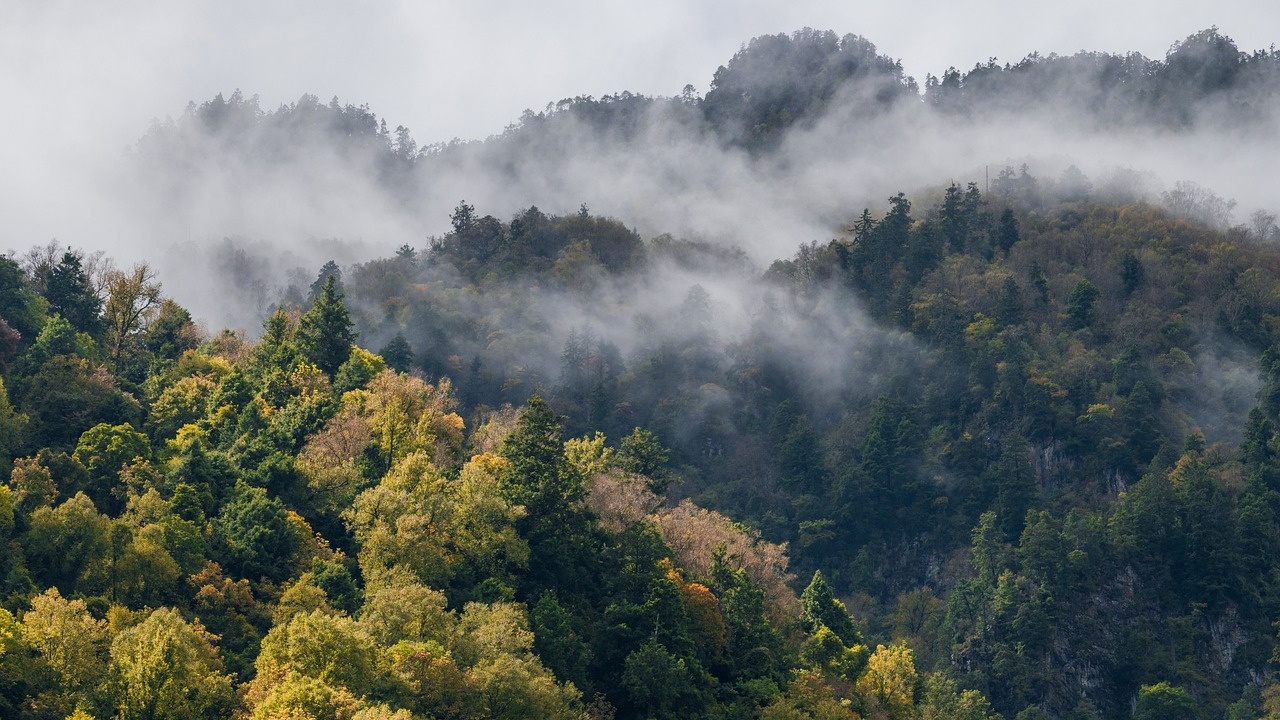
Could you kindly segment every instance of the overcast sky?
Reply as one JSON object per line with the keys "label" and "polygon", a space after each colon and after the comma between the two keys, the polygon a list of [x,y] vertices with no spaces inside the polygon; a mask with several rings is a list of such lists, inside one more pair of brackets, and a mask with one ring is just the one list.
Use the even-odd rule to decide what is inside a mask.
{"label": "overcast sky", "polygon": [[1068,54],[1081,50],[1136,51],[1159,59],[1173,42],[1215,24],[1245,51],[1271,46],[1280,34],[1280,4],[1268,0],[1229,2],[1170,0],[1157,4],[1132,0],[1075,0],[1054,5],[1016,0],[927,0],[916,2],[651,0],[647,2],[544,0],[534,3],[471,0],[467,2],[312,0],[221,0],[84,2],[67,0],[0,0],[0,94],[6,105],[0,124],[0,250],[19,248],[57,236],[78,243],[95,211],[89,194],[76,191],[86,183],[103,182],[102,170],[145,130],[150,118],[180,115],[187,102],[237,90],[259,95],[264,109],[295,101],[303,92],[368,106],[392,126],[407,125],[419,142],[481,138],[499,132],[526,108],[538,109],[562,97],[629,91],[674,96],[688,83],[705,93],[714,71],[751,37],[809,27],[863,35],[917,78],[986,60],[1015,61],[1032,52]]}

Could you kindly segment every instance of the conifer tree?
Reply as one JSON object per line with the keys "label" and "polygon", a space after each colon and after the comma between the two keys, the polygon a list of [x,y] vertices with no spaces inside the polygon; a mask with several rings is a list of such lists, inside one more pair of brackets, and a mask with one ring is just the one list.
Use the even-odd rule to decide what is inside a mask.
{"label": "conifer tree", "polygon": [[525,577],[525,592],[554,589],[559,596],[571,601],[571,594],[591,585],[598,563],[593,544],[594,518],[583,502],[586,492],[581,475],[564,457],[561,420],[539,395],[533,395],[514,432],[504,441],[500,452],[510,463],[503,480],[504,494],[509,503],[525,507],[526,513],[516,524],[517,530],[530,546],[530,561]]}
{"label": "conifer tree", "polygon": [[541,396],[535,395],[529,399],[527,408],[521,416],[516,429],[504,443],[500,453],[512,463],[508,474],[507,492],[513,502],[524,505],[531,515],[537,517],[552,513],[568,504],[581,499],[583,493],[580,483],[573,482],[570,469],[563,460],[562,432],[560,420]]}
{"label": "conifer tree", "polygon": [[342,282],[342,273],[340,268],[333,260],[329,260],[322,267],[316,279],[309,288],[307,301],[313,303],[322,295],[324,287],[330,279],[334,280],[339,295],[345,295],[345,289]]}
{"label": "conifer tree", "polygon": [[63,316],[79,331],[96,336],[103,331],[105,324],[101,316],[102,302],[93,289],[88,276],[82,266],[82,259],[78,253],[67,250],[57,265],[50,270],[45,294],[51,310]]}
{"label": "conifer tree", "polygon": [[820,570],[816,570],[810,583],[803,592],[801,597],[802,609],[802,619],[816,631],[819,626],[825,626],[835,633],[848,648],[861,643],[861,635],[848,614],[843,603],[838,600]]}
{"label": "conifer tree", "polygon": [[398,332],[378,353],[386,362],[388,366],[399,372],[407,372],[413,364],[414,354],[411,346],[403,334]]}
{"label": "conifer tree", "polygon": [[331,377],[348,358],[356,335],[352,330],[353,325],[334,276],[330,275],[312,307],[300,318],[295,337],[298,346],[306,358]]}

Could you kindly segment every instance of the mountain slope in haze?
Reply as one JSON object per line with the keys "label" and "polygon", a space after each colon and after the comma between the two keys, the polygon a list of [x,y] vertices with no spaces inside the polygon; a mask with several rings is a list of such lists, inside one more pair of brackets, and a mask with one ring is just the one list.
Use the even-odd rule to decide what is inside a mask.
{"label": "mountain slope in haze", "polygon": [[[1164,60],[1087,54],[947,73],[920,88],[863,38],[808,31],[754,39],[718,71],[706,95],[567,99],[487,140],[419,148],[406,128],[389,129],[367,108],[304,99],[269,113],[239,94],[198,105],[148,133],[133,153],[159,225],[195,236],[183,258],[217,297],[244,296],[253,331],[203,332],[164,287],[191,290],[180,280],[52,244],[0,262],[0,538],[0,715],[20,717],[425,717],[1260,718],[1276,711],[1275,620],[1280,614],[1280,229],[1264,207],[1239,226],[1215,176],[1162,186],[1136,169],[1058,158],[1003,162],[1048,138],[1098,152],[1114,140],[1158,151],[1206,141],[1265,156],[1277,93],[1276,52],[1243,54],[1213,29],[1176,44]],[[1063,133],[1039,135],[1047,115]]]}
{"label": "mountain slope in haze", "polygon": [[[990,194],[953,185],[914,201],[900,194],[826,244],[809,243],[765,270],[717,246],[663,236],[644,240],[614,219],[526,210],[506,222],[459,205],[451,231],[427,249],[321,271],[294,311],[273,314],[254,346],[228,333],[201,343],[183,310],[170,304],[123,331],[81,315],[76,327],[45,309],[92,297],[92,286],[16,277],[9,315],[43,325],[34,342],[15,332],[7,388],[15,507],[8,591],[16,609],[54,607],[48,586],[121,609],[170,604],[220,628],[220,661],[241,679],[251,708],[287,707],[298,689],[275,674],[288,633],[346,632],[373,663],[362,677],[309,675],[361,702],[428,711],[446,700],[422,691],[372,608],[410,591],[447,608],[427,637],[449,651],[467,703],[498,693],[475,662],[517,662],[572,710],[576,691],[598,692],[621,716],[774,713],[838,697],[863,715],[939,712],[969,687],[983,713],[1127,716],[1134,698],[1167,692],[1205,718],[1258,706],[1269,683],[1280,482],[1273,350],[1280,307],[1280,261],[1273,232],[1218,231],[1144,204],[1110,205],[1079,196],[1079,177],[1051,181],[1008,170]],[[533,653],[565,686],[553,691],[525,648],[490,657],[466,648],[495,621],[533,630]],[[816,624],[797,613],[790,568],[844,599],[859,626],[842,613]],[[57,561],[73,517],[128,543],[120,568],[91,532],[69,566]],[[670,696],[640,693],[639,668],[686,667]],[[47,692],[46,645],[23,646],[38,661],[7,698]],[[868,688],[880,671],[922,691],[910,701],[881,697]],[[130,288],[118,274],[102,317],[111,318]],[[406,535],[422,517],[458,536]],[[630,627],[652,620],[665,629],[651,645]],[[435,385],[381,369],[386,365],[442,377]],[[327,360],[326,337],[349,351],[346,361]],[[57,275],[76,275],[74,253],[56,260]],[[52,386],[83,412],[57,412]],[[351,329],[382,357],[345,345]],[[498,617],[513,597],[529,615]],[[262,528],[241,543],[232,535],[247,522]]]}
{"label": "mountain slope in haze", "polygon": [[[762,264],[787,253],[796,240],[823,238],[855,207],[878,203],[890,190],[929,188],[941,177],[988,186],[990,173],[1027,162],[1037,176],[1056,175],[1074,163],[1103,187],[1155,202],[1178,181],[1191,180],[1238,201],[1243,213],[1276,210],[1264,187],[1267,153],[1274,148],[1280,75],[1275,51],[1244,53],[1213,29],[1177,42],[1164,60],[1094,53],[1029,58],[1010,66],[988,64],[926,80],[922,95],[897,62],[881,55],[867,39],[809,30],[752,40],[716,73],[705,95],[690,87],[677,98],[653,98],[629,94],[561,100],[540,112],[528,112],[501,135],[486,139],[421,145],[404,126],[390,128],[369,109],[309,97],[273,111],[238,93],[189,107],[181,117],[157,124],[133,152],[135,181],[117,204],[138,217],[139,239],[150,247],[234,237],[271,241],[278,276],[305,257],[309,266],[325,261],[307,249],[334,238],[323,253],[349,262],[448,231],[447,218],[461,198],[504,218],[533,205],[555,214],[571,213],[584,203],[604,214],[622,217],[646,235],[667,232],[740,246]],[[257,308],[231,308],[198,295],[193,277],[191,305],[217,323],[258,325]]]}

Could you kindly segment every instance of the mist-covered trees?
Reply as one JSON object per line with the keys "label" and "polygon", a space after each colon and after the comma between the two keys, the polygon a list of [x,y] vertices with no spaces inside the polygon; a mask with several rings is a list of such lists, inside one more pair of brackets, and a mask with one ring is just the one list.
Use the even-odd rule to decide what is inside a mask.
{"label": "mist-covered trees", "polygon": [[530,270],[550,270],[559,283],[572,287],[585,287],[595,274],[620,273],[632,267],[642,258],[643,244],[636,233],[615,219],[593,216],[589,212],[562,216],[547,215],[534,206],[516,214],[508,224],[490,215],[478,216],[475,207],[464,201],[457,206],[451,216],[452,232],[433,240],[432,253],[436,260],[446,260],[475,281],[493,273],[509,276]]}
{"label": "mist-covered trees", "polygon": [[1082,52],[1068,56],[1032,54],[1015,63],[998,64],[993,59],[966,72],[952,68],[940,78],[930,76],[926,82],[926,101],[949,113],[987,118],[1032,105],[1050,112],[1072,113],[1086,128],[1117,123],[1182,129],[1202,120],[1243,125],[1266,116],[1268,100],[1259,104],[1260,97],[1273,98],[1280,89],[1274,48],[1246,54],[1216,28],[1208,28],[1173,44],[1163,59],[1149,59],[1137,53],[1121,54]]}
{"label": "mist-covered trees", "polygon": [[782,34],[755,37],[726,64],[717,70],[701,106],[707,120],[727,141],[759,151],[775,147],[784,133],[794,124],[814,120],[831,104],[858,88],[885,105],[916,91],[912,81],[904,77],[900,63],[879,54],[875,46],[866,39],[852,35],[841,37],[830,31],[822,32],[807,28],[789,35]]}
{"label": "mist-covered trees", "polygon": [[[498,411],[469,433],[447,377],[433,383],[388,369],[383,359],[352,345],[351,323],[329,277],[308,313],[273,313],[255,344],[225,335],[191,347],[190,316],[173,302],[161,303],[146,329],[126,330],[135,390],[128,419],[54,418],[36,395],[23,394],[41,433],[15,437],[3,450],[18,457],[0,490],[0,538],[10,550],[0,565],[0,598],[18,612],[2,614],[4,706],[18,717],[83,713],[129,717],[408,716],[583,717],[586,712],[691,717],[750,713],[779,702],[791,661],[784,634],[799,612],[783,549],[691,505],[659,515],[659,492],[673,480],[670,452],[653,432],[637,427],[610,440],[603,433],[566,442],[560,415],[536,394],[522,411]],[[125,365],[101,358],[97,340],[57,316],[38,316],[43,331],[16,355],[13,379],[28,394],[54,367],[73,367],[109,388]],[[710,300],[704,291],[690,303],[689,323],[706,331]],[[22,430],[29,415],[6,404],[5,426]],[[837,689],[819,684],[806,698],[838,704]],[[32,447],[60,436],[68,439],[52,447]],[[341,344],[345,360],[323,354]]]}
{"label": "mist-covered trees", "polygon": [[[144,266],[124,273],[57,246],[26,266],[0,257],[0,696],[3,716],[398,717],[1000,717],[1257,716],[1275,696],[1268,663],[1274,651],[1280,415],[1274,353],[1280,293],[1266,212],[1248,233],[1203,226],[1228,203],[1179,184],[1162,210],[1143,204],[1108,205],[1078,168],[1055,177],[1026,166],[997,173],[990,194],[965,181],[868,206],[833,243],[809,242],[762,274],[740,251],[668,235],[646,240],[620,219],[526,208],[503,220],[462,202],[443,237],[344,269],[326,263],[309,292],[304,278],[252,339],[228,332],[206,340]],[[853,90],[872,90],[868,114],[911,90],[900,69],[862,39],[810,32],[755,40],[722,69],[705,101],[688,92],[671,112],[766,163],[789,129],[809,129]],[[1058,71],[1100,72],[1099,118],[1160,106],[1177,93],[1150,78],[1185,76],[1195,113],[1265,75],[1275,53],[1243,57],[1213,31],[1190,38],[1159,64],[1135,57],[1034,58],[1015,68],[985,66],[930,82],[925,99],[939,112],[983,116],[1000,87],[1053,88]],[[141,144],[142,159],[183,148],[183,133],[222,133],[267,158],[305,152],[293,139],[312,132],[363,158],[412,202],[415,169],[446,150],[420,152],[405,128],[388,133],[367,110],[304,100],[271,113],[238,95],[200,105]],[[570,101],[524,120],[489,147],[514,148],[579,120],[633,142],[658,100],[621,97]]]}
{"label": "mist-covered trees", "polygon": [[[644,243],[614,221],[574,215],[575,231],[606,234],[557,244],[569,222],[531,210],[494,225],[499,251],[459,278],[448,269],[475,260],[450,248],[484,218],[465,205],[449,242],[351,268],[342,298],[327,271],[312,306],[273,313],[254,344],[226,335],[202,343],[182,308],[164,301],[128,344],[139,363],[110,362],[107,332],[94,338],[27,296],[40,332],[15,344],[6,389],[14,512],[3,588],[16,599],[54,587],[65,597],[100,598],[85,609],[178,607],[222,639],[214,647],[234,683],[256,683],[244,711],[431,712],[560,697],[574,713],[599,692],[621,717],[844,707],[865,714],[1070,712],[1080,704],[1115,714],[1144,687],[1169,681],[1213,709],[1238,700],[1242,680],[1198,655],[1219,622],[1251,637],[1240,658],[1268,657],[1269,552],[1276,535],[1271,442],[1280,421],[1269,389],[1251,415],[1247,382],[1232,395],[1208,395],[1214,367],[1236,368],[1268,341],[1276,308],[1266,244],[1189,225],[1154,208],[1062,200],[1050,181],[1025,194],[1015,172],[997,194],[955,184],[923,197],[892,196],[878,214],[868,208],[835,243],[807,245],[762,275],[732,256],[670,237]],[[581,277],[623,284],[668,267],[742,274],[769,295],[757,320],[728,331],[721,287],[682,285],[666,299],[670,324],[638,316],[632,335],[615,344],[616,328],[547,321],[542,298],[600,293]],[[417,593],[443,609],[421,622],[444,628],[470,604],[521,606],[541,671],[523,649],[480,663],[481,651],[436,628],[433,646],[398,647],[389,629],[359,631],[367,602],[385,593]],[[374,661],[359,679],[260,671],[259,644],[271,632],[319,612]],[[883,330],[861,327],[859,345],[821,344],[866,305]],[[439,370],[438,381],[400,372],[352,341],[369,336],[412,373]],[[1123,577],[1133,595],[1104,614],[1096,598],[1116,596]],[[607,266],[610,236],[628,248],[625,263]],[[1239,349],[1214,354],[1218,334],[1239,338]],[[663,489],[697,501],[664,508]],[[54,692],[37,677],[21,697]],[[814,581],[799,598],[791,570]],[[1180,447],[1193,427],[1210,439]],[[1247,441],[1233,454],[1232,427]],[[565,274],[579,260],[588,275]]]}

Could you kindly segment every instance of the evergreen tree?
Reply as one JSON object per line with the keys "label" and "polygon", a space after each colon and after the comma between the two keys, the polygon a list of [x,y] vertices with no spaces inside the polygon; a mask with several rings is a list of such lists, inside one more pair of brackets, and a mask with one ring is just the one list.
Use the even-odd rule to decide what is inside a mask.
{"label": "evergreen tree", "polygon": [[775,463],[779,476],[779,485],[799,494],[820,494],[823,490],[823,467],[820,440],[797,402],[789,399],[780,404],[775,414],[771,429],[775,448]]}
{"label": "evergreen tree", "polygon": [[836,598],[830,586],[826,581],[820,570],[816,570],[810,583],[803,592],[801,597],[802,609],[802,618],[815,633],[820,627],[825,626],[837,635],[846,647],[852,647],[862,643],[862,637],[841,601]]}
{"label": "evergreen tree", "polygon": [[650,479],[650,487],[656,494],[664,493],[670,482],[670,478],[665,469],[669,456],[669,451],[662,446],[654,434],[647,430],[636,427],[631,434],[622,440],[617,455],[619,465],[626,471],[646,476]]}
{"label": "evergreen tree", "polygon": [[1145,271],[1141,262],[1131,250],[1126,250],[1122,258],[1121,273],[1121,278],[1125,295],[1132,295],[1144,281]]}
{"label": "evergreen tree", "polygon": [[17,331],[25,342],[30,343],[39,331],[39,316],[35,293],[23,271],[15,261],[6,256],[0,255],[0,322],[4,322]]}
{"label": "evergreen tree", "polygon": [[585,494],[581,481],[564,460],[560,419],[539,395],[534,395],[529,400],[526,410],[521,415],[515,431],[504,442],[500,453],[512,463],[507,475],[506,489],[510,501],[525,507],[531,517],[540,518],[562,512],[570,506],[581,501]]}
{"label": "evergreen tree", "polygon": [[414,359],[414,354],[411,346],[402,333],[397,332],[395,336],[377,353],[384,359],[388,366],[399,372],[407,372],[412,366]]}
{"label": "evergreen tree", "polygon": [[325,286],[332,279],[336,286],[339,297],[345,294],[345,289],[342,283],[342,273],[340,268],[333,260],[329,260],[322,267],[316,279],[309,288],[307,302],[312,305],[323,295]]}
{"label": "evergreen tree", "polygon": [[171,299],[166,299],[161,304],[156,318],[146,330],[145,341],[146,348],[159,359],[177,360],[185,351],[195,349],[200,343],[199,333],[189,312]]}
{"label": "evergreen tree", "polygon": [[582,600],[582,593],[594,583],[599,560],[594,547],[594,519],[583,503],[586,493],[581,474],[564,459],[561,420],[539,395],[533,395],[519,420],[516,429],[503,443],[500,452],[510,463],[503,479],[504,493],[509,503],[525,507],[526,514],[516,523],[517,529],[530,546],[530,561],[523,590],[533,598],[542,590],[553,589],[560,598]]}
{"label": "evergreen tree", "polygon": [[1071,326],[1076,329],[1081,329],[1087,327],[1093,322],[1096,303],[1100,296],[1100,292],[1096,286],[1087,279],[1081,279],[1074,288],[1068,298],[1067,307],[1067,313]]}
{"label": "evergreen tree", "polygon": [[1008,276],[1005,281],[998,298],[997,317],[1004,325],[1013,325],[1022,321],[1023,305],[1020,288],[1013,276]]}
{"label": "evergreen tree", "polygon": [[997,243],[1003,251],[1007,253],[1020,238],[1020,234],[1016,217],[1012,209],[1007,208],[1001,212],[996,238]]}
{"label": "evergreen tree", "polygon": [[529,613],[530,626],[534,633],[534,649],[543,663],[562,681],[570,681],[583,690],[588,689],[587,670],[590,659],[590,649],[573,627],[571,614],[557,600],[553,592],[544,592],[536,604],[531,607]]}
{"label": "evergreen tree", "polygon": [[312,307],[300,318],[295,337],[298,346],[305,357],[331,377],[350,356],[352,343],[357,335],[352,330],[353,325],[334,276],[330,276]]}
{"label": "evergreen tree", "polygon": [[89,278],[82,266],[82,259],[80,254],[67,249],[59,262],[49,273],[45,295],[51,311],[59,313],[78,330],[97,337],[106,329],[102,314],[102,302],[91,286]]}

